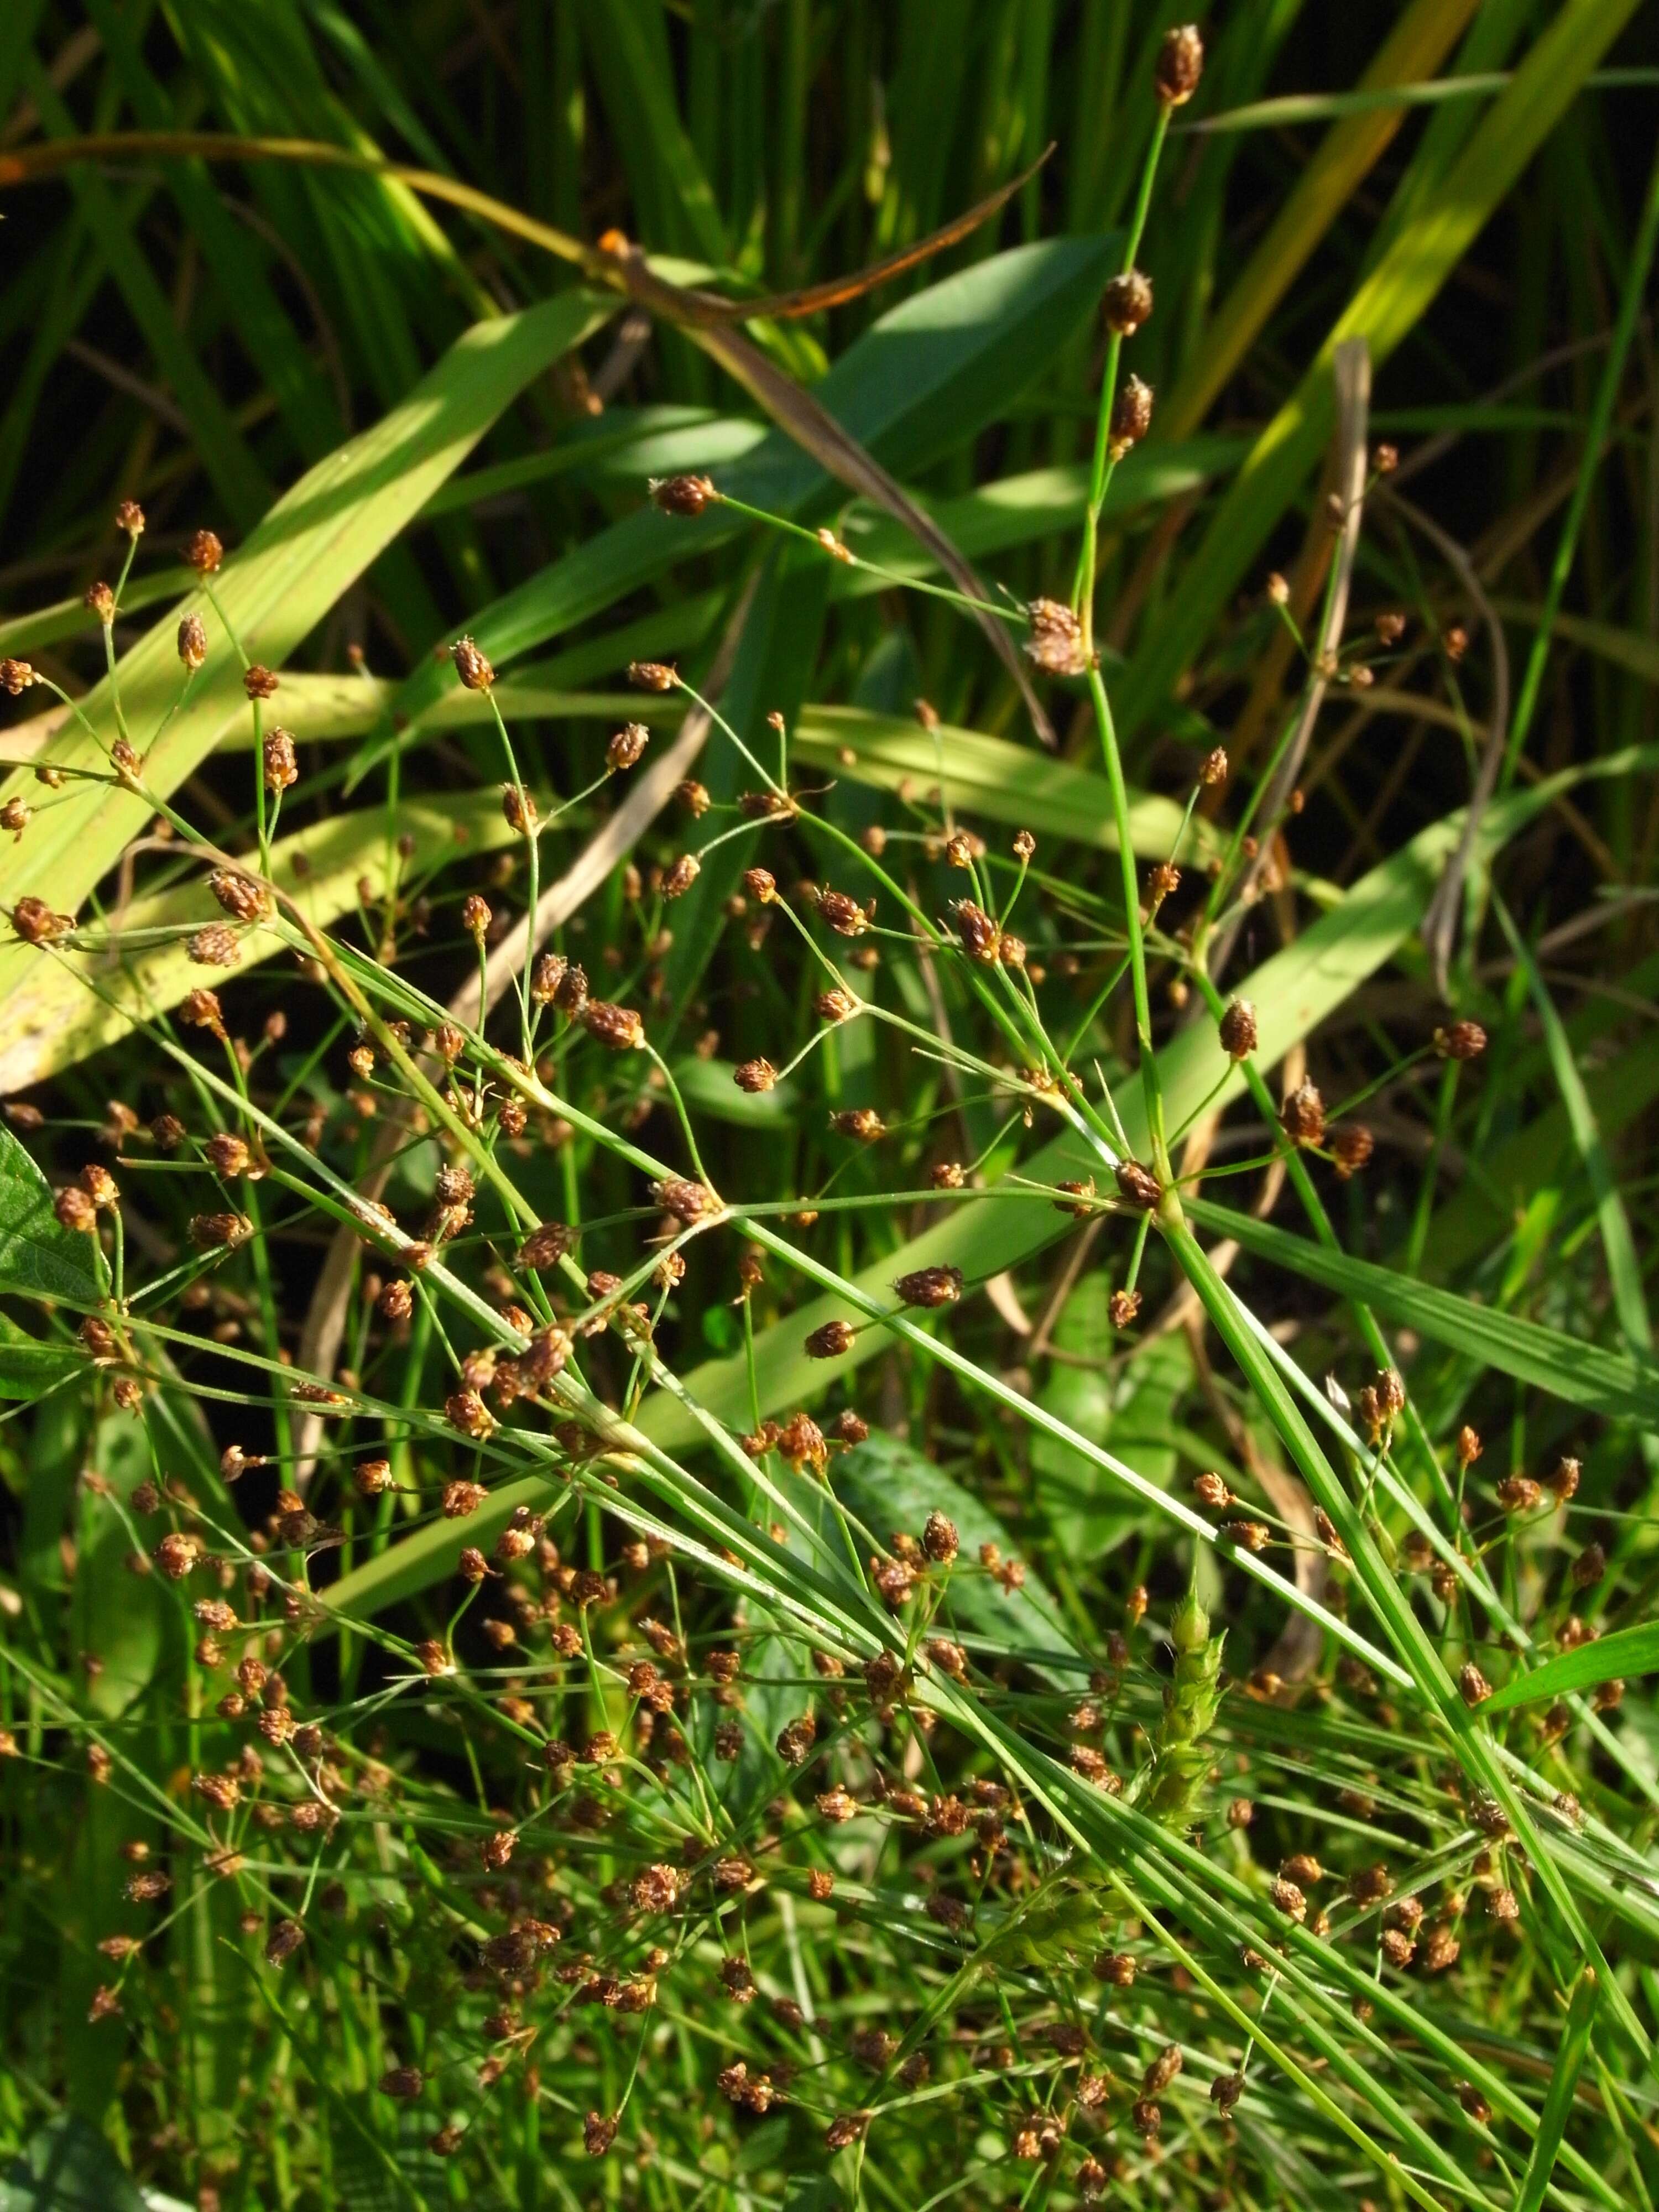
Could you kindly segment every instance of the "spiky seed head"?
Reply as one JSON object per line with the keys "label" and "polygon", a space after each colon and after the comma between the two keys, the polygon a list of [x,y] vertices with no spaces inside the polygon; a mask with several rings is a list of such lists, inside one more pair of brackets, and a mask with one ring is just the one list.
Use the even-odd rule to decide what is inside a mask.
{"label": "spiky seed head", "polygon": [[222,564],[224,549],[222,541],[211,529],[200,528],[194,532],[185,545],[184,557],[185,564],[198,574],[204,576],[216,573]]}
{"label": "spiky seed head", "polygon": [[1172,27],[1164,36],[1155,65],[1154,83],[1156,96],[1164,105],[1173,107],[1190,100],[1201,79],[1205,57],[1202,39],[1195,24]]}
{"label": "spiky seed head", "polygon": [[673,688],[678,680],[677,672],[672,665],[652,661],[636,661],[629,663],[627,672],[629,681],[636,688],[654,692],[665,692]]}
{"label": "spiky seed head", "polygon": [[1115,1168],[1114,1176],[1120,1194],[1127,1204],[1139,1210],[1149,1212],[1157,1207],[1162,1197],[1162,1188],[1152,1170],[1133,1159],[1119,1161]]}
{"label": "spiky seed head", "polygon": [[690,518],[698,516],[710,502],[717,502],[720,496],[707,475],[684,474],[648,481],[648,491],[653,502],[661,513],[672,516]]}
{"label": "spiky seed head", "polygon": [[1346,1181],[1366,1167],[1373,1155],[1375,1140],[1370,1127],[1362,1123],[1344,1123],[1330,1134],[1329,1144],[1339,1177]]}
{"label": "spiky seed head", "polygon": [[893,1287],[902,1304],[907,1306],[923,1309],[937,1309],[957,1302],[961,1297],[963,1284],[963,1271],[954,1267],[937,1266],[914,1271],[899,1278]]}
{"label": "spiky seed head", "polygon": [[47,943],[67,933],[74,926],[70,917],[57,914],[42,900],[32,895],[25,895],[15,901],[11,917],[14,929],[20,939],[34,945]]}
{"label": "spiky seed head", "polygon": [[1024,650],[1042,672],[1059,678],[1085,673],[1090,660],[1084,642],[1080,617],[1066,603],[1041,597],[1028,605],[1026,611],[1030,633]]}
{"label": "spiky seed head", "polygon": [[494,669],[489,659],[471,635],[462,635],[450,647],[450,654],[460,682],[465,688],[476,692],[488,692],[493,688],[495,679]]}
{"label": "spiky seed head", "polygon": [[1280,1122],[1285,1135],[1294,1146],[1316,1147],[1324,1140],[1325,1115],[1322,1094],[1311,1081],[1304,1081],[1291,1091],[1281,1108]]}
{"label": "spiky seed head", "polygon": [[1224,1011],[1218,1024],[1219,1039],[1224,1050],[1231,1060],[1239,1062],[1256,1050],[1259,1035],[1257,1014],[1255,1006],[1248,1000],[1234,999]]}
{"label": "spiky seed head", "polygon": [[266,790],[273,795],[278,794],[297,783],[299,774],[293,732],[280,726],[276,726],[264,736],[262,747],[263,774]]}
{"label": "spiky seed head", "polygon": [[739,1090],[750,1095],[759,1095],[773,1091],[777,1081],[777,1071],[771,1062],[763,1056],[739,1064],[734,1070],[734,1082]]}
{"label": "spiky seed head", "polygon": [[179,623],[177,635],[177,648],[179,659],[187,672],[193,674],[204,665],[207,656],[208,642],[204,622],[199,614],[192,612],[185,616]]}
{"label": "spiky seed head", "polygon": [[823,1359],[842,1357],[853,1348],[856,1335],[854,1328],[845,1320],[831,1320],[811,1331],[805,1340],[804,1348],[808,1358]]}
{"label": "spiky seed head", "polygon": [[1474,1059],[1486,1050],[1487,1041],[1486,1033],[1480,1024],[1471,1020],[1459,1020],[1435,1030],[1432,1042],[1437,1056],[1443,1060],[1466,1061]]}
{"label": "spiky seed head", "polygon": [[1119,459],[1147,435],[1152,420],[1154,396],[1152,387],[1133,374],[1124,382],[1115,399],[1110,416],[1109,447],[1114,459]]}
{"label": "spiky seed head", "polygon": [[1466,1705],[1474,1709],[1493,1695],[1492,1687],[1478,1666],[1468,1661],[1461,1669],[1458,1680],[1459,1692]]}
{"label": "spiky seed head", "polygon": [[1109,279],[1103,293],[1103,309],[1107,329],[1120,337],[1132,336],[1149,319],[1154,308],[1152,281],[1141,270],[1130,269]]}
{"label": "spiky seed head", "polygon": [[638,1011],[601,1000],[586,1000],[580,1008],[580,1018],[590,1035],[613,1051],[636,1050],[644,1044],[645,1034],[643,1020]]}
{"label": "spiky seed head", "polygon": [[191,960],[199,964],[223,967],[234,967],[239,957],[236,935],[226,926],[214,923],[195,933],[188,941],[187,950]]}
{"label": "spiky seed head", "polygon": [[606,764],[611,772],[623,772],[633,769],[642,757],[650,741],[650,732],[645,725],[631,721],[612,734],[606,746]]}

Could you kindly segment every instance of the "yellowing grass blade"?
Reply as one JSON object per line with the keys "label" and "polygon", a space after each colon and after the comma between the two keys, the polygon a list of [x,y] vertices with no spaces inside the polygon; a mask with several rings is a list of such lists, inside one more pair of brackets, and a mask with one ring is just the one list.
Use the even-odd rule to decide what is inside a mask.
{"label": "yellowing grass blade", "polygon": [[[399,407],[310,471],[273,508],[216,580],[216,593],[250,657],[278,666],[459,465],[498,416],[533,379],[614,313],[612,299],[576,289],[520,314],[477,325],[459,340]],[[33,892],[60,911],[75,912],[151,812],[142,800],[94,784],[79,784],[40,810],[26,837],[0,851],[0,908]],[[213,610],[200,596],[187,604],[208,625],[211,657],[185,707],[147,753],[145,781],[159,797],[172,793],[247,712],[238,664]],[[127,721],[139,748],[179,697],[182,679],[171,617],[125,657],[118,673]],[[81,704],[102,747],[72,721],[52,745],[51,757],[70,764],[98,766],[117,734],[112,687],[106,679]],[[0,1034],[11,1030],[16,995],[27,984],[38,994],[37,955],[15,944],[0,950]],[[38,803],[39,787],[24,770],[3,785]],[[58,1018],[76,1002],[79,988],[65,975]],[[270,719],[283,718],[280,691]]]}

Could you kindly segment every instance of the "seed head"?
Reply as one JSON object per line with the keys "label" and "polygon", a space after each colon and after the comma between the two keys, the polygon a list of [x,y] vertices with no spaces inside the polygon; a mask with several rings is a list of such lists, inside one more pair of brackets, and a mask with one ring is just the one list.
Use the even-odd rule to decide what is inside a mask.
{"label": "seed head", "polygon": [[187,948],[190,958],[199,964],[233,968],[239,957],[237,939],[230,928],[222,924],[212,924],[197,932],[189,939]]}
{"label": "seed head", "polygon": [[221,1037],[224,1035],[222,1007],[216,993],[204,988],[196,988],[188,994],[180,1006],[181,1018],[190,1025],[207,1029]]}
{"label": "seed head", "polygon": [[652,661],[636,661],[629,663],[627,672],[629,680],[635,688],[663,694],[672,689],[678,681],[677,672],[672,665]]}
{"label": "seed head", "polygon": [[942,1512],[935,1510],[930,1513],[923,1531],[922,1547],[928,1559],[936,1564],[948,1564],[955,1559],[959,1548],[959,1533],[955,1524]]}
{"label": "seed head", "polygon": [[17,936],[29,943],[38,945],[51,941],[68,933],[74,926],[72,918],[55,913],[42,899],[26,894],[16,901],[10,917]]}
{"label": "seed head", "polygon": [[648,489],[653,503],[665,514],[678,517],[696,517],[709,504],[719,501],[720,495],[707,475],[683,474],[659,479],[649,479]]}
{"label": "seed head", "polygon": [[1114,1170],[1114,1176],[1120,1194],[1127,1204],[1139,1210],[1149,1212],[1157,1207],[1162,1197],[1162,1188],[1154,1173],[1142,1164],[1131,1159],[1118,1162]]}
{"label": "seed head", "polygon": [[1329,1146],[1334,1158],[1337,1175],[1345,1181],[1364,1170],[1372,1158],[1374,1140],[1370,1129],[1363,1123],[1346,1123],[1339,1127],[1329,1137]]}
{"label": "seed head", "polygon": [[107,582],[97,581],[89,586],[84,595],[83,603],[88,611],[92,611],[103,627],[108,628],[112,625],[116,612],[115,594]]}
{"label": "seed head", "polygon": [[263,775],[266,790],[272,794],[278,794],[297,782],[299,774],[294,738],[291,732],[281,726],[275,726],[264,737],[262,748]]}
{"label": "seed head", "polygon": [[1486,1048],[1487,1040],[1486,1032],[1479,1024],[1468,1020],[1459,1020],[1434,1030],[1433,1043],[1437,1054],[1443,1060],[1466,1061],[1478,1057]]}
{"label": "seed head", "polygon": [[1125,1329],[1132,1324],[1139,1313],[1142,1299],[1140,1291],[1121,1288],[1111,1292],[1109,1300],[1109,1318],[1113,1328],[1118,1330]]}
{"label": "seed head", "polygon": [[204,665],[207,656],[208,644],[205,624],[198,613],[190,613],[181,619],[178,626],[177,649],[179,660],[189,673],[194,674]]}
{"label": "seed head", "polygon": [[1194,1492],[1204,1504],[1214,1510],[1224,1510],[1235,1502],[1233,1494],[1224,1479],[1218,1472],[1200,1473],[1194,1480],[1193,1486]]}
{"label": "seed head", "polygon": [[1467,1705],[1474,1709],[1483,1703],[1493,1694],[1492,1686],[1481,1671],[1473,1662],[1464,1663],[1460,1673],[1458,1685],[1461,1696]]}
{"label": "seed head", "polygon": [[955,1267],[931,1267],[911,1272],[899,1278],[893,1287],[902,1304],[907,1306],[923,1309],[935,1309],[956,1303],[962,1295],[963,1282],[963,1272]]}
{"label": "seed head", "polygon": [[489,692],[495,684],[495,672],[489,660],[471,635],[464,635],[456,641],[449,651],[462,686],[472,691]]}
{"label": "seed head", "polygon": [[869,927],[870,917],[865,908],[848,894],[832,889],[826,889],[820,894],[817,902],[819,915],[828,927],[844,937],[857,938]]}
{"label": "seed head", "polygon": [[713,1194],[702,1182],[685,1178],[665,1178],[652,1185],[653,1200],[666,1212],[689,1227],[714,1210],[715,1203]]}
{"label": "seed head", "polygon": [[611,772],[622,772],[633,769],[642,757],[650,739],[650,731],[642,724],[630,721],[611,736],[606,748],[606,764]]}
{"label": "seed head", "polygon": [[805,1339],[804,1348],[807,1357],[818,1359],[840,1358],[851,1352],[857,1333],[851,1324],[843,1320],[831,1320],[815,1329]]}
{"label": "seed head", "polygon": [[964,899],[952,902],[951,909],[952,921],[963,948],[970,958],[983,964],[995,964],[1002,955],[1002,938],[996,923],[975,902]]}
{"label": "seed head", "polygon": [[1581,1464],[1576,1458],[1563,1456],[1554,1472],[1546,1479],[1546,1485],[1559,1504],[1565,1504],[1575,1496],[1578,1489],[1582,1474]]}
{"label": "seed head", "polygon": [[477,893],[468,895],[464,901],[461,911],[462,925],[466,933],[481,944],[489,931],[492,919],[491,910],[487,902]]}
{"label": "seed head", "polygon": [[229,1212],[198,1214],[190,1219],[188,1232],[191,1242],[199,1250],[233,1249],[246,1241],[253,1233],[253,1224],[246,1216]]}
{"label": "seed head", "polygon": [[146,526],[146,519],[142,507],[134,500],[127,499],[121,501],[115,511],[114,520],[116,528],[135,540],[143,534]]}
{"label": "seed head", "polygon": [[284,1918],[277,1921],[272,1928],[264,1948],[265,1962],[273,1966],[279,1966],[301,1946],[305,1939],[305,1929],[296,1919]]}
{"label": "seed head", "polygon": [[525,1239],[519,1248],[516,1257],[519,1267],[538,1271],[554,1267],[576,1246],[579,1232],[562,1222],[550,1221],[541,1224]]}
{"label": "seed head", "polygon": [[224,1179],[246,1175],[252,1163],[249,1147],[244,1139],[230,1132],[218,1132],[210,1138],[204,1147],[204,1157],[215,1173]]}
{"label": "seed head", "polygon": [[1042,672],[1057,677],[1074,676],[1085,672],[1089,664],[1079,616],[1067,604],[1041,597],[1029,605],[1026,611],[1030,631],[1024,649],[1028,656]]}
{"label": "seed head", "polygon": [[222,563],[224,550],[222,541],[210,529],[202,528],[196,531],[186,544],[184,555],[185,564],[198,574],[204,576],[217,572]]}
{"label": "seed head", "polygon": [[771,1062],[763,1056],[739,1064],[734,1070],[734,1082],[739,1090],[749,1095],[759,1095],[772,1091],[777,1081],[777,1071]]}
{"label": "seed head", "polygon": [[420,2098],[424,2087],[424,2076],[418,2068],[412,2066],[401,2066],[391,2069],[381,2075],[378,2085],[381,2094],[403,2101],[410,2101]]}
{"label": "seed head", "polygon": [[591,1036],[613,1051],[636,1050],[644,1044],[645,1034],[642,1018],[637,1011],[600,1000],[586,1000],[580,1009],[580,1018]]}
{"label": "seed head", "polygon": [[243,686],[246,695],[251,702],[262,702],[272,698],[279,687],[279,678],[274,671],[257,662],[252,665],[243,672]]}
{"label": "seed head", "polygon": [[1298,1146],[1319,1146],[1323,1140],[1325,1125],[1323,1100],[1317,1088],[1310,1081],[1304,1081],[1286,1097],[1280,1112],[1280,1125],[1290,1141]]}
{"label": "seed head", "polygon": [[838,1111],[830,1116],[830,1127],[838,1134],[867,1144],[879,1141],[887,1133],[883,1118],[872,1109],[865,1107]]}
{"label": "seed head", "polygon": [[965,1172],[959,1163],[952,1161],[937,1163],[930,1170],[929,1177],[930,1186],[935,1189],[953,1190],[965,1188]]}
{"label": "seed head", "polygon": [[602,2157],[609,2151],[615,2141],[618,2126],[617,2119],[591,2110],[585,2117],[583,2126],[584,2151],[591,2157]]}
{"label": "seed head", "polygon": [[1146,437],[1152,423],[1154,396],[1152,387],[1133,374],[1125,380],[1114,401],[1109,424],[1109,450],[1114,460],[1121,459],[1125,453]]}
{"label": "seed head", "polygon": [[1241,1061],[1256,1050],[1258,1041],[1258,1023],[1255,1006],[1247,1000],[1235,999],[1224,1010],[1218,1024],[1218,1033],[1223,1049],[1232,1061]]}
{"label": "seed head", "polygon": [[1155,66],[1154,76],[1156,98],[1170,108],[1188,102],[1198,88],[1204,65],[1204,48],[1200,33],[1194,24],[1171,27],[1164,39]]}
{"label": "seed head", "polygon": [[379,1497],[392,1486],[392,1470],[389,1461],[380,1456],[358,1462],[353,1471],[353,1482],[360,1494],[366,1498]]}
{"label": "seed head", "polygon": [[1103,307],[1107,329],[1120,337],[1131,336],[1149,319],[1154,307],[1152,281],[1139,270],[1130,270],[1111,278],[1103,289]]}
{"label": "seed head", "polygon": [[851,1018],[857,1012],[857,1002],[849,993],[839,988],[836,988],[817,995],[814,1001],[814,1011],[820,1019],[831,1023],[840,1023]]}
{"label": "seed head", "polygon": [[509,783],[501,787],[503,817],[510,828],[521,835],[532,832],[538,825],[538,815],[537,805],[532,795],[520,784]]}
{"label": "seed head", "polygon": [[60,1226],[72,1232],[91,1234],[96,1231],[96,1206],[93,1199],[77,1185],[68,1185],[57,1193],[54,1200],[54,1213]]}
{"label": "seed head", "polygon": [[37,672],[27,660],[9,656],[0,659],[0,688],[14,697],[21,696],[21,692],[40,680]]}
{"label": "seed head", "polygon": [[696,780],[686,780],[677,787],[675,796],[694,819],[699,818],[708,811],[712,801],[711,795],[704,785]]}

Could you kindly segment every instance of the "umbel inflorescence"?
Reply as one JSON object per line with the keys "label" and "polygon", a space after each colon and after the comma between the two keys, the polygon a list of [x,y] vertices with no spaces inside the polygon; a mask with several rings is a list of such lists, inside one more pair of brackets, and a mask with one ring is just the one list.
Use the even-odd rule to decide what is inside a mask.
{"label": "umbel inflorescence", "polygon": [[[783,714],[740,726],[666,659],[628,666],[635,697],[567,794],[512,735],[512,683],[471,635],[446,648],[489,780],[477,845],[424,854],[404,787],[388,787],[380,869],[321,922],[295,815],[326,787],[287,671],[252,659],[217,588],[236,556],[202,529],[185,551],[200,592],[175,629],[180,703],[234,663],[247,713],[249,820],[203,830],[125,726],[112,647],[112,738],[77,705],[0,820],[25,842],[80,781],[132,800],[199,912],[164,935],[173,969],[124,1018],[143,1037],[144,1070],[101,1123],[19,1102],[9,1118],[57,1177],[36,1211],[58,1266],[46,1334],[97,1416],[78,1490],[82,1555],[114,1563],[170,1662],[127,1695],[114,1626],[88,1636],[78,1671],[20,1658],[29,1695],[0,1753],[74,1776],[88,1844],[86,2019],[121,2046],[122,2111],[188,2054],[178,1990],[192,1945],[215,1948],[305,2057],[309,2112],[343,2105],[372,2148],[459,2161],[468,2190],[554,2161],[611,2160],[641,2203],[708,2158],[855,2181],[910,2136],[1025,2203],[1170,2188],[1245,2203],[1280,2133],[1323,2130],[1377,2190],[1435,2203],[1468,2163],[1523,2162],[1536,2112],[1498,2044],[1443,2025],[1510,1975],[1528,1919],[1594,1952],[1558,1863],[1584,1848],[1572,1738],[1606,1747],[1616,1680],[1500,1743],[1481,1716],[1526,1640],[1583,1649],[1609,1562],[1565,1538],[1581,1468],[1567,1449],[1482,1481],[1480,1436],[1413,1397],[1409,1361],[1367,1308],[1322,1389],[1235,1291],[1211,1193],[1224,1175],[1294,1194],[1327,1252],[1377,1152],[1366,1097],[1425,1074],[1449,1097],[1486,1044],[1477,1020],[1444,1010],[1370,1083],[1327,1096],[1290,1021],[1232,956],[1243,925],[1290,890],[1297,795],[1194,745],[1162,812],[1131,809],[1096,618],[1097,538],[1113,472],[1152,428],[1155,394],[1122,359],[1156,314],[1136,254],[1167,128],[1200,82],[1201,42],[1178,27],[1157,53],[1152,143],[1135,230],[1103,301],[1103,366],[1084,538],[1070,595],[968,604],[1015,629],[1024,669],[1079,710],[1100,758],[1102,875],[1052,863],[1061,835],[968,827],[939,715],[917,704],[938,770],[860,810],[815,771]],[[1085,1267],[1102,1295],[1062,1353],[1115,1391],[1162,1345],[1202,1406],[1169,1457],[1215,1456],[1188,1480],[1147,1475],[1110,1424],[1033,1382]],[[608,857],[592,908],[544,914],[546,884],[654,773],[659,722],[705,726],[709,752]],[[108,999],[125,945],[118,914],[58,912],[42,888],[10,908],[18,944]],[[279,2178],[288,2154],[254,2059],[230,2087],[240,2143],[166,2142],[205,2202],[243,2167]],[[1364,689],[1407,626],[1395,609],[1330,645],[1304,639],[1278,578],[1264,595],[1315,686]],[[871,568],[847,535],[745,508],[702,472],[650,484],[664,530],[726,507],[841,568]],[[1079,1554],[1030,1476],[1058,1447],[1066,1480],[1114,1500],[1124,1528]],[[88,604],[112,634],[144,517],[126,503],[127,568]],[[1028,1266],[1064,1239],[1059,1293],[1039,1311]],[[723,994],[683,957],[701,933],[730,961]],[[1425,2118],[1401,2112],[1388,2063],[1407,2051]],[[5,691],[58,687],[12,658]]]}

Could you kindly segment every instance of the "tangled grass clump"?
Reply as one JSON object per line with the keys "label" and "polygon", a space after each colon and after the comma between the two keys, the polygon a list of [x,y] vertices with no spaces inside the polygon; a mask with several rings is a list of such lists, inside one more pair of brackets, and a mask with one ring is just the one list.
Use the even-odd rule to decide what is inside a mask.
{"label": "tangled grass clump", "polygon": [[[1466,554],[1403,495],[1399,453],[1371,434],[1370,351],[1349,332],[1329,355],[1331,454],[1302,547],[1138,750],[1118,672],[1152,578],[1111,534],[1155,487],[1154,298],[1159,165],[1205,63],[1190,26],[1147,49],[1140,167],[1111,252],[1025,247],[990,264],[1000,281],[1105,298],[1093,445],[1067,496],[1082,538],[994,592],[840,422],[871,410],[856,343],[817,398],[781,398],[741,354],[787,441],[657,476],[609,535],[562,557],[638,579],[740,549],[708,617],[651,605],[602,644],[629,689],[588,696],[509,664],[553,629],[517,594],[399,686],[291,665],[344,580],[394,542],[489,421],[608,319],[611,295],[568,293],[463,340],[402,412],[307,475],[242,546],[185,538],[180,605],[125,653],[117,636],[154,588],[131,498],[118,577],[86,594],[106,673],[88,690],[39,647],[0,662],[20,714],[6,741],[7,1127],[0,1132],[0,1379],[26,1416],[0,1657],[9,2071],[0,2107],[19,2190],[150,2188],[216,2207],[468,2203],[739,2207],[1650,2203],[1654,1980],[1651,1544],[1656,1384],[1641,1257],[1609,1145],[1651,1097],[1640,984],[1557,1011],[1565,950],[1590,932],[1519,908],[1602,785],[1651,777],[1645,744],[1516,774],[1541,676],[1510,717],[1503,631]],[[1334,859],[1318,802],[1383,694],[1443,733],[1459,796],[1385,852],[1398,782]],[[914,607],[974,669],[1017,744],[909,700]],[[916,429],[958,389],[919,349],[891,419]],[[1605,371],[1613,409],[1659,223],[1656,198]],[[719,319],[612,250],[617,294]]]}

